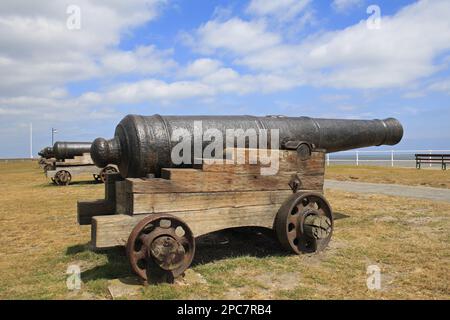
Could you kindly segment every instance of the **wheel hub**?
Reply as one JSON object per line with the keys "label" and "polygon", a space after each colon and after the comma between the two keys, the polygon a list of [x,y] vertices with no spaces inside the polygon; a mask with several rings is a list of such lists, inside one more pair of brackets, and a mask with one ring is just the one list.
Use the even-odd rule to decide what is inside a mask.
{"label": "wheel hub", "polygon": [[331,221],[328,217],[324,216],[320,216],[315,213],[311,213],[306,216],[303,223],[303,229],[306,235],[311,238],[319,240],[327,238],[330,234],[332,230],[332,225]]}
{"label": "wheel hub", "polygon": [[169,271],[174,270],[178,268],[182,265],[184,259],[185,251],[184,247],[180,244],[177,240],[170,236],[162,236],[155,239],[151,244],[149,248],[149,254],[155,258],[155,262],[163,269]]}

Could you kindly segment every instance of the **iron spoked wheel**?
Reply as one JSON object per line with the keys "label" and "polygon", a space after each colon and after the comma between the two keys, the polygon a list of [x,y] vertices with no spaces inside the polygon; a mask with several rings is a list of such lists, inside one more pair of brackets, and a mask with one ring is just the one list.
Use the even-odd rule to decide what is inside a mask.
{"label": "iron spoked wheel", "polygon": [[66,186],[70,184],[71,180],[71,173],[65,170],[61,170],[57,172],[54,177],[54,181],[57,185],[62,186]]}
{"label": "iron spoked wheel", "polygon": [[172,282],[177,277],[183,274],[192,262],[195,251],[195,240],[192,232],[185,222],[175,217],[167,214],[154,214],[143,219],[135,226],[129,237],[126,249],[128,258],[130,262],[132,270],[142,279],[149,283]]}
{"label": "iron spoked wheel", "polygon": [[331,238],[333,229],[333,220],[331,207],[327,201],[322,195],[314,193],[300,193],[293,194],[282,206],[277,213],[274,223],[274,228],[281,245],[286,249],[297,254],[319,252],[326,248]]}
{"label": "iron spoked wheel", "polygon": [[108,167],[103,168],[100,173],[99,176],[100,180],[104,183],[106,182],[106,175],[112,173],[116,173],[118,172],[116,168],[111,166],[106,166]]}

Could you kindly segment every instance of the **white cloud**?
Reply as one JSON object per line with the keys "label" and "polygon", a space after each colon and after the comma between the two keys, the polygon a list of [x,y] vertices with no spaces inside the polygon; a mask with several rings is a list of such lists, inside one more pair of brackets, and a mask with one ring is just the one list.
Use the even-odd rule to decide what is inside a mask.
{"label": "white cloud", "polygon": [[196,60],[188,65],[185,69],[181,71],[181,75],[183,76],[192,77],[200,77],[205,76],[212,73],[216,71],[222,66],[222,62],[218,60],[206,58],[202,58]]}
{"label": "white cloud", "polygon": [[194,38],[199,47],[211,50],[224,50],[234,55],[234,61],[238,64],[251,68],[253,72],[271,74],[278,76],[282,75],[296,86],[305,83],[322,86],[371,89],[377,88],[400,87],[433,74],[442,67],[436,64],[435,59],[450,49],[450,2],[443,0],[428,1],[424,0],[406,7],[395,15],[382,17],[381,30],[370,30],[364,21],[342,30],[328,32],[308,38],[296,43],[286,43],[280,34],[269,31],[266,25],[259,20],[246,21],[236,18],[225,21],[212,20],[198,29]]}
{"label": "white cloud", "polygon": [[279,0],[275,1],[271,0],[252,0],[248,6],[247,11],[251,14],[258,16],[271,16],[283,21],[288,21],[292,19],[307,8],[311,1],[312,0]]}
{"label": "white cloud", "polygon": [[332,6],[335,10],[339,12],[343,12],[352,8],[353,7],[357,6],[361,6],[363,4],[364,0],[334,0],[332,4]]}
{"label": "white cloud", "polygon": [[233,53],[244,54],[268,48],[278,44],[281,40],[280,36],[267,30],[266,25],[264,21],[245,21],[239,18],[233,18],[226,21],[213,20],[206,23],[196,30],[195,34],[196,46],[195,48],[201,52],[208,53],[212,53],[218,50],[224,49]]}
{"label": "white cloud", "polygon": [[438,92],[442,92],[446,93],[450,95],[450,79],[445,79],[438,81],[428,86],[427,90],[430,91]]}
{"label": "white cloud", "polygon": [[81,30],[68,30],[66,23],[69,16],[66,12],[67,8],[74,1],[67,0],[57,1],[45,0],[32,2],[24,0],[5,0],[0,3],[0,81],[0,94],[13,96],[19,93],[31,95],[51,90],[55,87],[61,86],[74,81],[83,80],[102,75],[104,70],[97,64],[97,60],[106,59],[115,53],[110,50],[117,45],[122,34],[131,28],[139,25],[154,18],[158,11],[159,6],[166,1],[160,0],[135,0],[123,2],[118,0],[108,1],[79,0],[75,3],[81,9]]}
{"label": "white cloud", "polygon": [[213,88],[199,82],[193,81],[179,81],[168,83],[164,81],[153,79],[144,80],[128,83],[124,83],[110,87],[100,92],[89,92],[82,95],[79,100],[85,103],[91,103],[96,104],[100,102],[107,104],[129,104],[153,101],[166,102],[197,97],[211,96],[215,93]]}
{"label": "white cloud", "polygon": [[105,54],[101,57],[101,65],[103,68],[102,73],[112,73],[125,74],[129,73],[146,74],[164,74],[178,65],[171,57],[172,53],[171,51],[159,51],[153,46],[141,46],[132,51],[112,51]]}

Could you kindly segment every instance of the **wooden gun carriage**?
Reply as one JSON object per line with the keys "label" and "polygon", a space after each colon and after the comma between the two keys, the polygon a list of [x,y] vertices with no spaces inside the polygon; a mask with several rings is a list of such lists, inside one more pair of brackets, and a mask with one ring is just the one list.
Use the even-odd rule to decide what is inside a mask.
{"label": "wooden gun carriage", "polygon": [[99,168],[94,163],[90,154],[90,150],[92,143],[88,142],[61,142],[57,141],[52,147],[46,147],[39,152],[40,158],[39,163],[47,177],[50,178],[53,183],[60,186],[69,185],[74,176],[85,175],[92,175],[95,181],[100,181],[105,182],[107,173],[118,173],[117,166],[113,165],[106,165]]}
{"label": "wooden gun carriage", "polygon": [[95,165],[91,158],[90,153],[85,153],[80,156],[74,156],[73,159],[56,160],[50,161],[47,160],[44,169],[47,178],[49,178],[55,185],[62,186],[69,185],[74,177],[82,175],[92,175],[95,181],[100,182],[105,182],[107,173],[118,173],[117,166],[113,165],[109,165],[105,167],[100,168]]}
{"label": "wooden gun carriage", "polygon": [[[295,150],[258,150],[262,152],[274,152],[279,154],[279,171],[274,175],[261,175],[262,163],[250,164],[218,164],[205,160],[194,168],[163,168],[161,178],[121,178],[120,174],[108,174],[105,186],[105,199],[78,202],[78,222],[82,225],[91,225],[91,244],[94,249],[99,249],[126,245],[128,258],[133,271],[145,281],[154,276],[152,271],[161,275],[161,268],[167,281],[181,275],[189,266],[195,253],[195,237],[223,229],[246,226],[273,228],[283,247],[293,253],[312,252],[323,250],[330,240],[333,226],[333,218],[331,208],[323,195],[324,167],[324,152],[319,150],[313,151],[307,158],[302,160]],[[234,154],[244,153],[247,161],[250,149],[234,149]]]}

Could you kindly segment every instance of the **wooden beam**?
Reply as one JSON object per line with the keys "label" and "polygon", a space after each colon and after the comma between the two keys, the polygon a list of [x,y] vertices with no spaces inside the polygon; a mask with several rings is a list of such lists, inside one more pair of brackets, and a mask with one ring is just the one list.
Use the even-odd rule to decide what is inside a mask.
{"label": "wooden beam", "polygon": [[91,225],[92,217],[97,216],[107,215],[111,215],[115,214],[114,203],[103,199],[92,201],[77,201],[77,220],[80,225]]}
{"label": "wooden beam", "polygon": [[[201,192],[238,191],[261,191],[284,190],[290,190],[289,183],[295,173],[283,173],[273,176],[249,175],[232,175],[224,173],[201,172],[197,173],[193,172],[187,173],[177,172],[171,171],[170,176],[171,180],[159,178],[153,179],[132,178],[126,179],[126,192],[131,193],[178,193]],[[302,189],[315,190],[321,190],[323,187],[323,174],[312,172],[298,175],[302,183]]]}
{"label": "wooden beam", "polygon": [[181,193],[165,193],[143,194],[132,194],[131,197],[127,203],[128,208],[123,210],[118,210],[118,213],[133,214],[140,214],[164,212],[174,212],[182,210],[188,211],[195,210],[202,210],[215,208],[232,207],[238,208],[248,206],[260,205],[281,204],[292,194],[292,190],[276,190],[274,191],[250,191],[228,192]]}
{"label": "wooden beam", "polygon": [[[171,212],[171,214],[185,221],[191,229],[196,237],[201,235],[219,230],[230,228],[248,226],[255,226],[271,228],[276,214],[280,207],[277,203],[273,205],[257,206],[250,206],[238,208],[221,208],[183,212]],[[92,218],[92,245],[96,248],[104,248],[125,245],[130,234],[135,225],[142,219],[149,215],[126,215],[119,214],[108,216],[97,216]]]}

